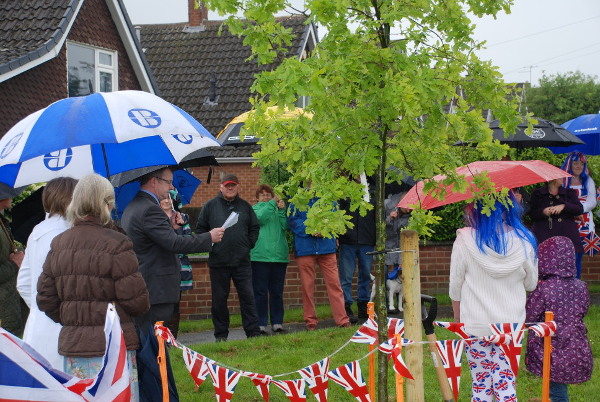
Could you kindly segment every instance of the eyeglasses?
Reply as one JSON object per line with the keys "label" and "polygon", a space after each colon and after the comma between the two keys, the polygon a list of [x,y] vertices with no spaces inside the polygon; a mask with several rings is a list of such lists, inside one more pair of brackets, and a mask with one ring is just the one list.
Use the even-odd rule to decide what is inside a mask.
{"label": "eyeglasses", "polygon": [[168,180],[157,176],[153,176],[159,180],[164,182],[170,185],[172,185],[173,181],[174,180]]}

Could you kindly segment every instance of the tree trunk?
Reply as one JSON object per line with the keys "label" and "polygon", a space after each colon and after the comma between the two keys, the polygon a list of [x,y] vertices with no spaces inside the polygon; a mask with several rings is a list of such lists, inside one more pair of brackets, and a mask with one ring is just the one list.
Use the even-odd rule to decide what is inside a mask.
{"label": "tree trunk", "polygon": [[[384,206],[385,194],[385,177],[386,155],[385,151],[387,136],[387,129],[381,130],[381,138],[384,150],[381,155],[379,167],[376,177],[376,184],[375,197],[376,243],[375,250],[385,250],[385,210]],[[375,261],[375,268],[374,272],[376,287],[375,300],[374,298],[376,319],[378,326],[378,338],[380,344],[388,340],[387,323],[387,315],[386,296],[385,291],[386,287],[385,283],[387,276],[387,268],[385,264],[385,254],[376,254]],[[377,400],[383,402],[388,400],[387,378],[388,364],[388,355],[378,351],[378,383]]]}

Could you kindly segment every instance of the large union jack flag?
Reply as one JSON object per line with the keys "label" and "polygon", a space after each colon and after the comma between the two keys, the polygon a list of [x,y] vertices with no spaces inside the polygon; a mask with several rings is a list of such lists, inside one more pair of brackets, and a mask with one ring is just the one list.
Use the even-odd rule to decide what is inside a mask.
{"label": "large union jack flag", "polygon": [[371,401],[368,389],[364,380],[360,366],[358,361],[353,361],[328,372],[328,378],[337,383],[343,387],[359,401],[364,402],[369,402]]}
{"label": "large union jack flag", "polygon": [[329,370],[330,357],[325,358],[325,359],[299,370],[299,373],[306,382],[309,388],[319,402],[327,402],[328,386],[328,380],[327,373]]}
{"label": "large union jack flag", "polygon": [[539,337],[543,337],[552,336],[556,333],[557,325],[555,321],[551,321],[547,322],[542,322],[528,326],[528,331],[533,331],[533,333]]}
{"label": "large union jack flag", "polygon": [[497,323],[495,324],[490,324],[490,327],[495,334],[510,334],[512,341],[508,344],[499,344],[500,347],[508,359],[511,369],[516,377],[518,374],[524,331],[525,323]]}
{"label": "large union jack flag", "polygon": [[200,354],[184,346],[182,355],[186,366],[195,383],[196,389],[197,391],[199,387],[204,382],[209,374],[208,362],[206,358]]}
{"label": "large union jack flag", "polygon": [[50,363],[23,341],[4,330],[0,328],[0,401],[129,401],[131,393],[125,343],[119,320],[114,305],[108,304],[105,326],[106,346],[102,368],[96,377],[88,379],[81,379],[50,367]]}
{"label": "large union jack flag", "polygon": [[217,365],[215,362],[211,362],[208,366],[210,375],[213,382],[217,401],[220,402],[226,402],[230,401],[234,393],[237,384],[240,378],[240,373]]}
{"label": "large union jack flag", "polygon": [[464,340],[442,340],[436,342],[436,347],[440,355],[444,369],[445,369],[449,382],[454,395],[454,400],[458,402],[459,389],[461,373],[461,365],[464,346]]}
{"label": "large union jack flag", "polygon": [[269,401],[269,394],[270,396],[269,385],[272,380],[272,376],[268,375],[261,374],[250,372],[242,371],[239,373],[243,376],[250,378],[253,383],[257,388],[263,399],[267,402]]}
{"label": "large union jack flag", "polygon": [[283,391],[290,401],[295,402],[302,402],[306,401],[306,391],[305,384],[304,380],[299,379],[297,380],[272,380],[273,384],[283,390]]}

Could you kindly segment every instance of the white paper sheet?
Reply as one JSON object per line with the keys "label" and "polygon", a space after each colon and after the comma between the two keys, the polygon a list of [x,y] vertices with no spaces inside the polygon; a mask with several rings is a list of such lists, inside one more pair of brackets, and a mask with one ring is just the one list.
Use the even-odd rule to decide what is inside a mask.
{"label": "white paper sheet", "polygon": [[238,218],[239,214],[236,212],[232,212],[226,220],[222,226],[225,230],[226,229],[234,225],[238,222]]}

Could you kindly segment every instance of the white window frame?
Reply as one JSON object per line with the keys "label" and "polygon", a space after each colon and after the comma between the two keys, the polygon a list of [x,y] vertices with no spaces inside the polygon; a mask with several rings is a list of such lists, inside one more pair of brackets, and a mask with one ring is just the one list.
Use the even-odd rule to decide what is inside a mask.
{"label": "white window frame", "polygon": [[[104,72],[112,74],[111,86],[113,91],[119,91],[118,84],[119,80],[118,73],[118,52],[114,50],[94,46],[74,41],[67,41],[67,76],[69,73],[68,69],[69,63],[69,54],[68,49],[69,45],[74,45],[90,49],[94,51],[94,92],[100,92],[100,73]],[[100,54],[102,53],[110,55],[112,60],[112,67],[104,64],[100,64]]]}

